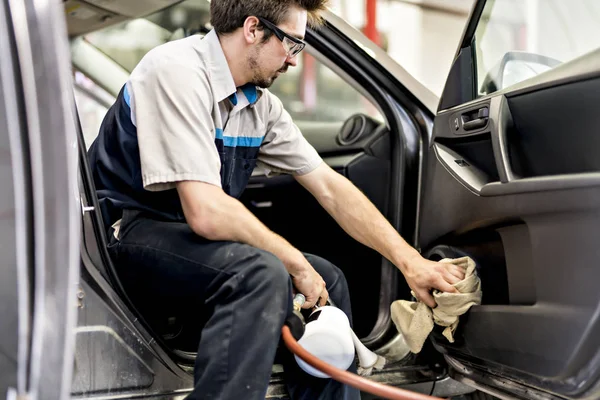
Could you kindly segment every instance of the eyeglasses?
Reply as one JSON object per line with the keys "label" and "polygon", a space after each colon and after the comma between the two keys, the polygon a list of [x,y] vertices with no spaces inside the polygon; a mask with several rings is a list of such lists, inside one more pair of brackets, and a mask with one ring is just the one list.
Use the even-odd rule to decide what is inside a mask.
{"label": "eyeglasses", "polygon": [[260,22],[268,29],[272,31],[278,39],[282,42],[283,46],[287,53],[288,58],[293,58],[303,50],[306,44],[303,41],[288,34],[279,28],[271,22],[261,17],[257,17]]}

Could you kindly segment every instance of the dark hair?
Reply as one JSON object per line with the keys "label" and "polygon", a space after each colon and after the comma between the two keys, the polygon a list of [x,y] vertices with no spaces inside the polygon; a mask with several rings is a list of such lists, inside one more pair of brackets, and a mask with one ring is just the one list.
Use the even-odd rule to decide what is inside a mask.
{"label": "dark hair", "polygon": [[322,22],[321,12],[326,8],[328,0],[216,0],[212,0],[210,5],[211,19],[211,23],[218,34],[228,34],[243,26],[246,19],[250,16],[256,16],[264,18],[272,22],[277,25],[283,22],[287,16],[288,11],[290,7],[297,7],[307,11],[308,15],[308,25],[311,27],[318,27]]}

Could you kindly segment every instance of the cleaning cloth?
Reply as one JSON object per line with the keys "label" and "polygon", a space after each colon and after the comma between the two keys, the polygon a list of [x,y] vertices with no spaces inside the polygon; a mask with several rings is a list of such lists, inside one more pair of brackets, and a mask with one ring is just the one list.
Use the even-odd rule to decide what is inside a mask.
{"label": "cleaning cloth", "polygon": [[391,303],[391,317],[397,328],[403,335],[406,342],[413,353],[420,352],[425,341],[434,327],[434,323],[446,327],[442,333],[450,342],[454,342],[453,335],[459,323],[459,316],[468,311],[471,306],[481,304],[481,283],[475,269],[475,263],[469,256],[456,259],[442,259],[441,263],[452,263],[464,269],[466,278],[453,285],[460,293],[447,293],[434,290],[432,294],[438,306],[432,309],[421,301],[415,302],[400,300]]}

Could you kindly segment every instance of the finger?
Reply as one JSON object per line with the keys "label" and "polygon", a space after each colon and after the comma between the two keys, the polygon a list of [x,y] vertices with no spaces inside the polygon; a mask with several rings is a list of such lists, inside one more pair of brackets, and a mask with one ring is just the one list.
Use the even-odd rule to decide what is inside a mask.
{"label": "finger", "polygon": [[460,280],[459,278],[458,278],[449,271],[445,270],[442,275],[445,280],[445,281],[451,284],[455,284],[461,281]]}
{"label": "finger", "polygon": [[446,270],[452,274],[454,276],[461,280],[464,279],[465,275],[464,270],[461,268],[455,265],[451,264],[449,264],[447,268],[446,266]]}
{"label": "finger", "polygon": [[308,296],[303,306],[301,307],[304,309],[308,309],[313,308],[316,303],[316,301],[319,299],[314,300],[316,299],[308,298]]}
{"label": "finger", "polygon": [[328,291],[324,288],[323,287],[323,291],[321,294],[319,302],[319,306],[325,306],[329,297]]}
{"label": "finger", "polygon": [[459,293],[457,289],[453,286],[447,282],[440,276],[439,276],[436,282],[433,286],[433,288],[437,289],[443,292],[452,293]]}
{"label": "finger", "polygon": [[437,305],[433,297],[428,291],[424,290],[420,290],[417,292],[415,292],[417,299],[421,301],[431,308],[435,308]]}

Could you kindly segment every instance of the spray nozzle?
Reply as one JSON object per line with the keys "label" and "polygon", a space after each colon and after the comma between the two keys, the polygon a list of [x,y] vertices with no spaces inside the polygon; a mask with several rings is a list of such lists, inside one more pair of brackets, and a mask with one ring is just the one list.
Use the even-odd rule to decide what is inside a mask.
{"label": "spray nozzle", "polygon": [[306,300],[305,296],[301,293],[297,293],[293,299],[293,314],[289,316],[286,320],[285,324],[289,326],[293,337],[298,340],[302,337],[305,331],[305,321],[304,317],[301,312],[301,309],[304,304]]}
{"label": "spray nozzle", "polygon": [[293,308],[295,312],[299,312],[304,304],[306,300],[305,296],[301,293],[297,293],[294,297],[293,302]]}

